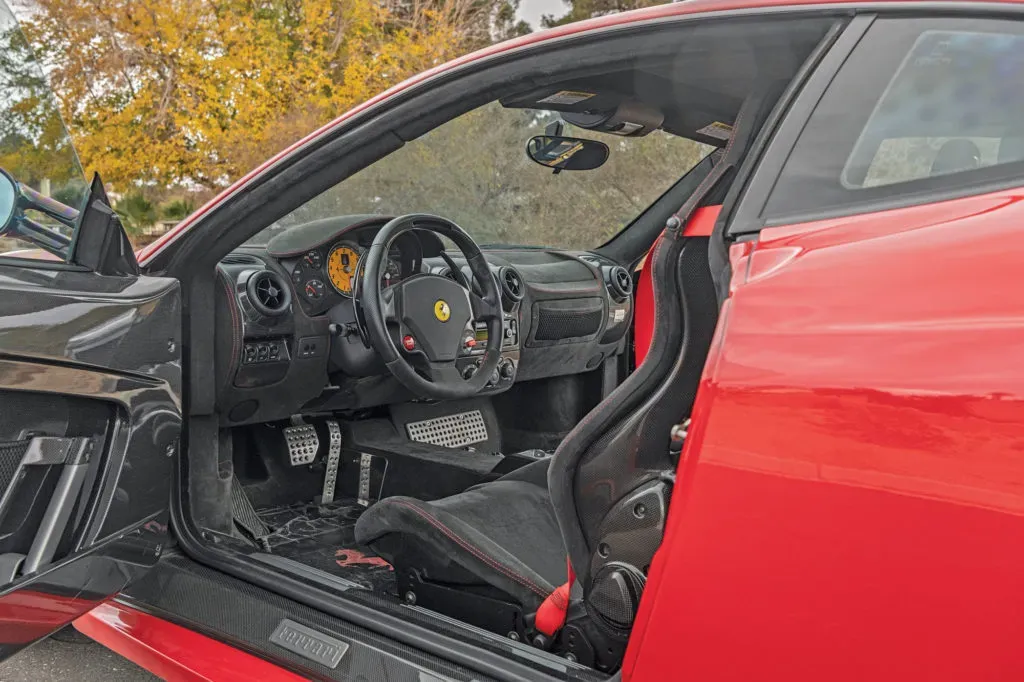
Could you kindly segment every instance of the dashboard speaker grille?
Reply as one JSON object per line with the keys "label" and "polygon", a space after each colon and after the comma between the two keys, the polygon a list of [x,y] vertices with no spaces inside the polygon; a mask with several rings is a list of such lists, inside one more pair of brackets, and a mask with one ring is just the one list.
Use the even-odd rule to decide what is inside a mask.
{"label": "dashboard speaker grille", "polygon": [[413,441],[451,448],[458,448],[488,440],[488,433],[485,420],[480,410],[471,411],[443,416],[421,421],[407,423],[406,428],[408,437]]}
{"label": "dashboard speaker grille", "polygon": [[548,342],[563,342],[569,340],[578,341],[592,337],[600,331],[605,315],[605,306],[602,300],[597,298],[585,298],[548,301],[542,301],[533,306],[534,323],[531,340],[532,344]]}

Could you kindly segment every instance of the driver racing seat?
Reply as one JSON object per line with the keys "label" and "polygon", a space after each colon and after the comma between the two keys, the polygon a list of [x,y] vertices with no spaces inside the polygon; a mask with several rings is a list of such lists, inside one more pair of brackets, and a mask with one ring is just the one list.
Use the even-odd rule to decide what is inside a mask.
{"label": "driver racing seat", "polygon": [[[614,670],[620,663],[654,552],[661,542],[683,430],[681,424],[691,410],[717,319],[718,302],[708,260],[709,230],[688,224],[697,208],[714,198],[718,204],[724,185],[757,128],[770,111],[781,91],[775,86],[749,96],[738,114],[733,135],[720,158],[666,227],[649,256],[658,325],[643,363],[567,435],[551,458],[531,463],[501,478],[436,501],[423,501],[407,497],[387,497],[369,508],[356,523],[356,540],[388,559],[395,568],[400,594],[409,601],[498,633],[571,654],[581,663],[602,670]],[[576,577],[565,625],[556,641],[535,622],[537,611],[550,598],[555,599],[570,576],[566,556]],[[703,212],[713,221],[717,212]]]}

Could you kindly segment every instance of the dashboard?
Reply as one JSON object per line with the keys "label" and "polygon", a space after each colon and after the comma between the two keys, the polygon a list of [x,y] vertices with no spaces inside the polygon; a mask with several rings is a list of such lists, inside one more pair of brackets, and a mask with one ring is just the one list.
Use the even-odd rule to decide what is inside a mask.
{"label": "dashboard", "polygon": [[[390,218],[378,216],[341,216],[299,225],[281,232],[265,245],[244,245],[222,260],[218,268],[215,362],[218,376],[218,411],[229,425],[285,419],[295,414],[350,410],[404,402],[415,399],[393,376],[359,333],[356,316],[362,260],[378,231]],[[624,268],[595,254],[530,248],[483,249],[501,291],[504,321],[500,363],[481,394],[485,395],[508,391],[520,382],[592,371],[624,351],[633,310],[631,276]],[[468,266],[459,252],[446,253],[440,239],[433,232],[413,231],[401,234],[390,247],[381,283],[385,288],[415,276],[440,275],[459,282],[459,269],[466,282],[473,282]],[[455,361],[463,378],[473,375],[490,340],[480,324]]]}

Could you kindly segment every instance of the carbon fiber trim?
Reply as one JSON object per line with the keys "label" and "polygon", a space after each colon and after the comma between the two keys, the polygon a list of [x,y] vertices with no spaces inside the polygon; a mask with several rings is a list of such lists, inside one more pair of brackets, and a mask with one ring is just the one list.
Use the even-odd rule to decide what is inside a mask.
{"label": "carbon fiber trim", "polygon": [[19,466],[29,446],[29,440],[26,439],[21,441],[0,443],[0,493],[7,490],[14,479]]}
{"label": "carbon fiber trim", "polygon": [[[390,640],[195,563],[179,555],[164,557],[145,577],[129,587],[119,600],[223,641],[304,675],[320,679],[374,682],[392,682],[398,680],[488,680],[478,674]],[[344,642],[349,647],[336,668],[330,668],[272,642],[271,637],[285,619]]]}
{"label": "carbon fiber trim", "polygon": [[[165,556],[147,576],[130,586],[122,597],[128,603],[219,639],[307,675],[313,674],[324,679],[355,680],[420,680],[425,678],[409,674],[418,671],[455,680],[468,679],[484,682],[490,678],[392,640],[197,563],[179,554],[169,555]],[[599,682],[608,677],[523,644],[485,633],[425,610],[408,607],[398,602],[362,589],[343,589],[345,597],[402,619],[412,625],[427,627],[448,637],[493,651],[546,672],[550,679],[571,682]],[[343,640],[351,646],[339,668],[333,672],[269,643],[269,636],[285,617]]]}

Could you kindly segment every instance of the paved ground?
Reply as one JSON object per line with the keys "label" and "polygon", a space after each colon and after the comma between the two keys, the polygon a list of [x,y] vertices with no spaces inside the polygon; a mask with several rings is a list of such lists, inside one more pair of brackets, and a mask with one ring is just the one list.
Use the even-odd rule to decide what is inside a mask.
{"label": "paved ground", "polygon": [[45,682],[61,680],[74,680],[82,682],[148,682],[159,679],[106,648],[90,640],[82,642],[68,642],[50,638],[24,650],[0,665],[0,682]]}

